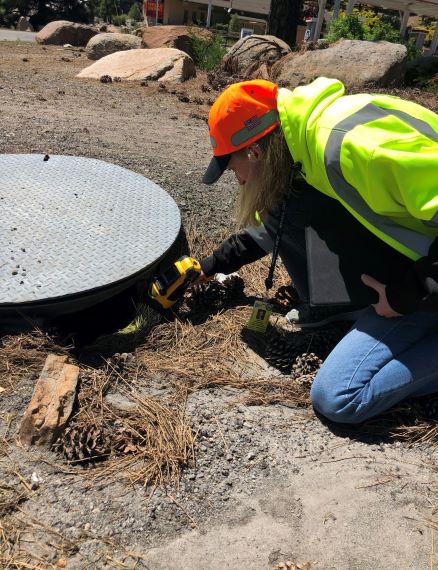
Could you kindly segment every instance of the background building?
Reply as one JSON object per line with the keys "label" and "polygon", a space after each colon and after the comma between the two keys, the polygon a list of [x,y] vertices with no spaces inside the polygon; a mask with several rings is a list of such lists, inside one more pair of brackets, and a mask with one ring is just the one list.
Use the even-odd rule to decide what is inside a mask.
{"label": "background building", "polygon": [[[210,25],[221,24],[229,24],[231,14],[239,14],[239,19],[251,21],[261,24],[264,32],[265,23],[269,14],[270,0],[213,0]],[[181,24],[192,24],[205,25],[207,21],[208,11],[208,0],[165,0],[164,5],[162,23],[178,25]],[[151,13],[151,7],[148,6],[148,13]],[[148,5],[152,3],[148,1]]]}

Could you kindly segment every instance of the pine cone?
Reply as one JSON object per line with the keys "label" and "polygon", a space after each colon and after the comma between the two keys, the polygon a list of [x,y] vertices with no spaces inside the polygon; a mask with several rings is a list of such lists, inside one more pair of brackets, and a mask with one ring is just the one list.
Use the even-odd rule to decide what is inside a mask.
{"label": "pine cone", "polygon": [[230,275],[221,283],[226,289],[229,295],[234,297],[239,296],[243,294],[245,285],[243,279],[238,275]]}
{"label": "pine cone", "polygon": [[293,382],[303,387],[303,388],[310,389],[311,386],[313,382],[315,375],[315,373],[311,373],[306,375],[300,376],[293,379]]}
{"label": "pine cone", "polygon": [[276,334],[269,339],[266,347],[265,360],[272,366],[276,368],[284,374],[288,374],[292,373],[294,377],[310,374],[314,374],[322,364],[322,362],[345,334],[347,329],[345,324],[336,323],[331,326],[313,330],[312,332],[298,333]]}
{"label": "pine cone", "polygon": [[284,314],[288,312],[291,308],[296,307],[299,303],[299,297],[298,293],[296,289],[293,285],[288,285],[279,287],[274,296],[272,302],[279,312]]}
{"label": "pine cone", "polygon": [[212,281],[208,283],[203,283],[195,286],[189,293],[187,301],[189,305],[204,306],[216,303],[222,299],[224,292],[224,288],[220,283]]}
{"label": "pine cone", "polygon": [[143,436],[141,429],[133,430],[127,427],[123,427],[116,430],[112,442],[112,448],[115,453],[120,454],[125,454],[134,452],[138,450],[139,446],[144,446],[145,439]]}
{"label": "pine cone", "polygon": [[240,297],[244,290],[244,282],[242,278],[238,276],[231,276],[221,283],[217,281],[212,281],[194,286],[188,293],[186,299],[188,305],[192,308],[201,306],[216,307],[221,306],[231,299]]}
{"label": "pine cone", "polygon": [[314,376],[317,371],[321,367],[323,360],[314,353],[310,353],[304,352],[296,358],[294,363],[292,367],[292,376],[296,378],[312,375]]}
{"label": "pine cone", "polygon": [[133,353],[116,353],[111,356],[108,360],[109,364],[110,364],[112,369],[117,372],[122,372],[126,370],[131,370],[135,368],[135,357]]}
{"label": "pine cone", "polygon": [[52,446],[52,450],[62,455],[67,461],[84,464],[93,462],[109,455],[111,448],[110,442],[107,436],[103,433],[101,429],[94,425],[82,427],[68,427]]}
{"label": "pine cone", "polygon": [[302,353],[301,343],[294,337],[290,337],[289,335],[285,335],[281,336],[278,336],[271,338],[267,346],[266,351],[265,360],[272,366],[280,371],[284,374],[288,374],[291,372],[293,364],[297,356]]}

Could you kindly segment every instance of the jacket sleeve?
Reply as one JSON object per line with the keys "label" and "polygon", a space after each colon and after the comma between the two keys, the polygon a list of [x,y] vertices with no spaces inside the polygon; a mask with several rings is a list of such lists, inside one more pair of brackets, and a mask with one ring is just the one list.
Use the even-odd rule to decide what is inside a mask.
{"label": "jacket sleeve", "polygon": [[237,234],[232,235],[226,240],[209,256],[200,260],[201,267],[205,275],[209,277],[217,273],[229,274],[238,270],[245,265],[258,260],[265,256],[268,252],[272,250],[272,241],[262,223],[260,226],[248,228]]}
{"label": "jacket sleeve", "polygon": [[401,282],[388,282],[386,289],[387,298],[389,303],[394,310],[402,314],[407,314],[417,311],[438,312],[438,237],[430,248],[428,256],[418,259],[404,276]]}

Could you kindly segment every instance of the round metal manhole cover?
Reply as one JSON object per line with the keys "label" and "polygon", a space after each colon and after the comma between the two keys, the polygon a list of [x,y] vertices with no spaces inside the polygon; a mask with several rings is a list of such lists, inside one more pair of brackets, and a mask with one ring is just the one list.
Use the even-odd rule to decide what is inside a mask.
{"label": "round metal manhole cover", "polygon": [[70,156],[51,156],[46,162],[41,155],[0,155],[0,208],[2,221],[0,228],[0,308],[57,299],[72,295],[78,295],[117,283],[139,274],[159,260],[170,248],[178,236],[181,222],[178,207],[171,197],[159,186],[142,176],[118,166],[97,160]]}

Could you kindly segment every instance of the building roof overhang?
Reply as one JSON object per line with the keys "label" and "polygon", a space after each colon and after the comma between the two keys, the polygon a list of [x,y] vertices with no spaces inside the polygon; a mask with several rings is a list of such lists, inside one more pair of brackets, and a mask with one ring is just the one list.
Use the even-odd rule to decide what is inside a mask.
{"label": "building roof overhang", "polygon": [[427,16],[435,18],[438,18],[438,0],[366,0],[362,3],[393,10],[408,11],[419,16]]}

